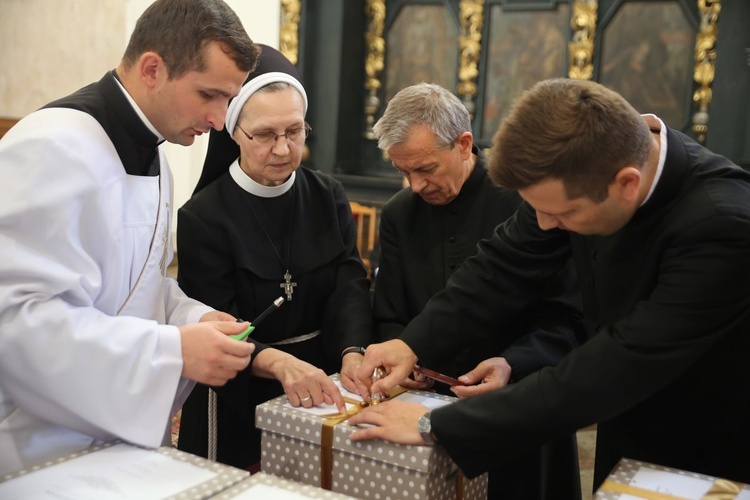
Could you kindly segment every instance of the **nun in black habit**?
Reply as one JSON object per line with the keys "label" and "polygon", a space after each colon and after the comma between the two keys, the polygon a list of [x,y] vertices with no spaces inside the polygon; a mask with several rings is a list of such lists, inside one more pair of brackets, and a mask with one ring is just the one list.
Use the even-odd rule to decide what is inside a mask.
{"label": "nun in black habit", "polygon": [[[253,320],[280,296],[286,299],[282,306],[257,326],[249,340],[257,345],[250,367],[222,387],[210,388],[198,384],[183,408],[178,448],[240,468],[254,468],[260,459],[260,434],[254,424],[255,406],[285,392],[292,405],[309,407],[324,402],[344,405],[340,393],[326,375],[337,372],[354,377],[362,356],[356,354],[341,355],[348,347],[368,345],[371,337],[372,319],[367,274],[356,247],[356,228],[344,189],[338,181],[322,173],[300,167],[302,152],[310,127],[304,120],[308,102],[298,71],[279,51],[263,45],[258,66],[229,105],[224,131],[212,130],[202,174],[192,197],[178,212],[177,239],[179,265],[178,282],[187,295],[244,320]],[[209,404],[216,417],[216,433],[209,444]]]}

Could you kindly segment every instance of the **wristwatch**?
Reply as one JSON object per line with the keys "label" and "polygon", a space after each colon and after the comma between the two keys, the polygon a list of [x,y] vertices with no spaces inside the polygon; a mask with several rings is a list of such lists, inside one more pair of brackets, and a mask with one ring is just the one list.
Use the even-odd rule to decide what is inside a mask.
{"label": "wristwatch", "polygon": [[344,349],[341,355],[342,359],[345,355],[352,353],[358,353],[362,355],[366,354],[365,353],[365,347],[357,346],[359,347],[351,347]]}
{"label": "wristwatch", "polygon": [[419,432],[423,440],[426,445],[434,445],[438,442],[435,436],[432,432],[431,425],[431,413],[432,412],[428,411],[419,418],[418,424]]}

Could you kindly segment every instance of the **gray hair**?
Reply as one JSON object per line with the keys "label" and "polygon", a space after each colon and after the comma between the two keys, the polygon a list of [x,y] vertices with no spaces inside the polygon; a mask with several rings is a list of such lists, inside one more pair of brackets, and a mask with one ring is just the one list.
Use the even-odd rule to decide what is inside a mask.
{"label": "gray hair", "polygon": [[279,92],[285,90],[289,88],[294,88],[301,96],[301,92],[297,88],[293,87],[290,83],[281,81],[277,81],[265,85],[256,90],[256,93],[272,93]]}
{"label": "gray hair", "polygon": [[373,127],[373,131],[378,141],[378,147],[385,152],[395,145],[404,142],[407,138],[412,126],[419,124],[425,125],[437,138],[438,146],[451,146],[462,133],[471,131],[471,123],[470,116],[465,106],[453,93],[438,85],[423,82],[418,84],[407,87],[398,92],[389,102],[383,115]]}

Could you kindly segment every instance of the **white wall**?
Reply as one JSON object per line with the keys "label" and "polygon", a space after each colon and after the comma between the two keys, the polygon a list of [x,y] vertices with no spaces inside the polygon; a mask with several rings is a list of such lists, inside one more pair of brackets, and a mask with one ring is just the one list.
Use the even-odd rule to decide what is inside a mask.
{"label": "white wall", "polygon": [[[49,102],[72,92],[94,81],[98,81],[104,73],[118,64],[137,19],[153,0],[0,0],[0,117],[20,118]],[[255,41],[278,48],[280,9],[280,0],[225,0],[237,13],[251,38]],[[178,208],[188,199],[199,176],[206,150],[207,136],[198,139],[194,145],[187,148],[175,145],[167,145],[167,154],[175,179],[175,204]]]}
{"label": "white wall", "polygon": [[97,81],[107,71],[117,64],[125,48],[126,26],[122,0],[0,0],[0,117],[20,118],[56,98],[64,96],[93,81]]}

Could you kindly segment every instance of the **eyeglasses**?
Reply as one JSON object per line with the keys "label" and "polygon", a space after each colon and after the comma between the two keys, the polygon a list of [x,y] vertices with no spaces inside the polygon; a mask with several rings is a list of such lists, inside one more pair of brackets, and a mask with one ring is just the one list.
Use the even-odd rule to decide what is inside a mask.
{"label": "eyeglasses", "polygon": [[312,130],[312,128],[306,121],[303,126],[289,129],[283,134],[277,134],[271,131],[263,131],[250,135],[238,125],[237,126],[245,135],[250,140],[262,147],[270,147],[276,144],[276,143],[280,137],[285,137],[288,142],[302,143]]}

